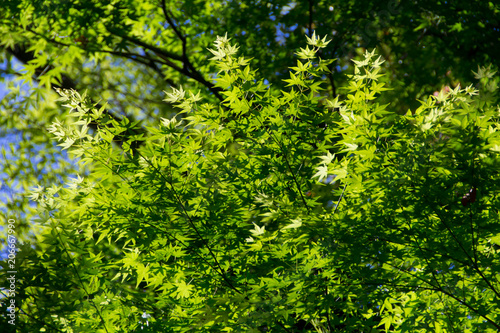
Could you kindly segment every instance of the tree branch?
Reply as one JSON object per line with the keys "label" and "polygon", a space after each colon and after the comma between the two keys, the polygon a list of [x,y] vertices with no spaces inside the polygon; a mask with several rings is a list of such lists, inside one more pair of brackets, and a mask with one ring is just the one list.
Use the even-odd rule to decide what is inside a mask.
{"label": "tree branch", "polygon": [[169,24],[172,28],[174,32],[181,41],[182,43],[182,52],[183,70],[181,72],[206,86],[221,102],[225,99],[220,95],[220,89],[214,87],[214,85],[205,80],[201,74],[196,70],[194,66],[189,59],[187,52],[187,40],[185,36],[181,33],[176,25],[171,18],[172,14],[169,14],[167,9],[165,0],[162,0],[162,8],[165,18]]}
{"label": "tree branch", "polygon": [[308,9],[309,15],[309,26],[308,31],[309,37],[312,37],[313,15],[313,10],[314,0],[310,0],[308,1],[309,7],[309,11]]}

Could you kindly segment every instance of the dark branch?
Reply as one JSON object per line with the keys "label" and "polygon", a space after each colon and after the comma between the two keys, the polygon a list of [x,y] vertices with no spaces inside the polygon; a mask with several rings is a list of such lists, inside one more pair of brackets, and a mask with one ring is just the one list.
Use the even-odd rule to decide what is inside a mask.
{"label": "dark branch", "polygon": [[309,11],[308,9],[309,15],[309,25],[308,32],[310,38],[312,36],[313,24],[313,10],[314,0],[310,0],[308,1],[309,5]]}
{"label": "dark branch", "polygon": [[194,79],[207,87],[220,101],[225,100],[220,94],[221,90],[217,88],[212,84],[204,79],[202,75],[196,70],[194,66],[189,59],[187,52],[187,40],[185,36],[181,33],[179,29],[174,22],[172,18],[172,14],[169,14],[168,9],[167,11],[165,0],[162,0],[162,8],[165,18],[169,24],[172,28],[177,37],[181,40],[182,44],[182,54],[183,68],[180,72]]}

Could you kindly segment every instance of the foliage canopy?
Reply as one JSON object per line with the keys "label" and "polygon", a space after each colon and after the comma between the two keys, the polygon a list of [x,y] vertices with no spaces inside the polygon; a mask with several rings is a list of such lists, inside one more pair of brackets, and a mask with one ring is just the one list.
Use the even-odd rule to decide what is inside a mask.
{"label": "foliage canopy", "polygon": [[[36,179],[41,185],[6,207],[24,217],[36,216],[35,224],[18,229],[23,243],[17,256],[20,307],[17,328],[28,332],[177,332],[189,331],[302,332],[379,332],[494,332],[500,329],[499,131],[498,80],[493,65],[470,72],[472,60],[451,51],[450,44],[468,45],[467,37],[488,42],[473,46],[482,57],[473,64],[497,61],[490,44],[498,8],[489,3],[440,16],[443,3],[419,16],[414,31],[401,27],[409,18],[402,6],[417,12],[415,5],[354,1],[339,3],[331,17],[313,8],[328,7],[326,2],[308,3],[308,12],[302,2],[216,2],[187,1],[182,4],[128,1],[115,2],[62,2],[59,7],[31,1],[9,2],[2,17],[2,43],[9,54],[27,62],[22,79],[38,78],[38,85],[26,94],[14,87],[1,112],[20,111],[2,119],[2,128],[17,130],[24,139],[18,149],[40,155],[38,159],[20,158],[7,170],[14,180],[17,171],[23,188],[29,188]],[[438,66],[446,62],[460,81],[474,76],[477,85],[459,86],[427,98],[428,91],[455,80],[441,77],[430,83],[425,69]],[[350,62],[356,44],[371,35],[349,34],[364,19],[371,22],[382,57],[369,50]],[[409,43],[414,33],[427,43],[429,53],[421,55]],[[485,30],[473,33],[471,15],[490,12],[482,21]],[[283,43],[267,30],[256,26],[275,26],[289,34]],[[363,14],[341,15],[370,3],[372,21]],[[318,38],[319,34],[334,26],[343,38]],[[412,53],[406,69],[398,68],[401,50]],[[57,155],[61,147],[80,164],[74,165]],[[455,42],[439,44],[434,37],[449,33]],[[30,174],[37,167],[25,163],[49,165],[44,173]],[[233,18],[243,8],[248,14],[245,22]],[[307,47],[303,45],[302,28],[308,28]],[[58,112],[60,103],[70,110],[64,116]],[[236,45],[223,31],[235,32]],[[161,105],[156,99],[166,90],[166,99]],[[442,51],[444,57],[434,58],[429,54]],[[50,89],[57,88],[59,104]],[[339,69],[351,73],[341,79]],[[401,33],[405,38],[383,37]],[[89,91],[69,89],[85,86]],[[37,202],[30,213],[29,202]]]}
{"label": "foliage canopy", "polygon": [[[324,74],[323,93],[332,99],[337,98],[339,87],[347,85],[345,73],[353,72],[351,59],[361,56],[366,48],[376,48],[386,61],[382,65],[387,74],[382,79],[390,83],[391,89],[380,96],[380,103],[390,103],[393,110],[404,115],[408,109],[415,110],[427,95],[446,86],[466,85],[473,80],[472,71],[491,64],[498,69],[500,45],[499,22],[500,5],[495,2],[445,1],[425,1],[411,2],[358,0],[340,1],[309,0],[305,1],[276,0],[272,1],[130,0],[123,1],[71,0],[44,1],[22,0],[2,0],[0,15],[0,81],[10,84],[9,94],[0,101],[0,125],[2,137],[16,137],[18,143],[3,153],[2,173],[7,175],[0,193],[9,195],[8,211],[20,212],[17,217],[21,221],[33,213],[25,196],[13,196],[3,191],[9,188],[24,192],[38,182],[47,186],[79,171],[77,166],[67,164],[45,130],[57,118],[64,122],[64,117],[55,100],[54,88],[75,89],[81,92],[86,91],[93,102],[107,103],[106,113],[118,121],[125,117],[144,126],[155,124],[160,117],[170,118],[174,112],[172,105],[161,101],[162,91],[173,87],[196,91],[200,89],[204,97],[213,102],[224,98],[213,84],[210,76],[218,70],[206,57],[206,51],[217,37],[229,32],[234,42],[240,46],[241,53],[252,57],[254,66],[264,78],[276,88],[284,88],[294,52],[303,46],[303,34],[311,35],[314,29],[319,36],[329,35],[333,39],[318,55],[324,59],[337,59]],[[28,230],[30,224],[24,223],[19,229]],[[26,90],[19,82],[29,84]]]}
{"label": "foliage canopy", "polygon": [[[40,206],[39,253],[26,244],[20,253],[26,327],[70,332],[199,331],[373,331],[492,331],[499,329],[499,254],[500,249],[498,156],[500,145],[496,81],[487,69],[478,74],[480,90],[471,86],[428,98],[415,112],[399,115],[377,102],[377,96],[387,88],[380,82],[382,58],[369,51],[356,62],[343,99],[320,98],[321,78],[331,61],[318,58],[317,53],[328,42],[313,35],[301,50],[282,91],[265,85],[246,58],[239,56],[227,37],[218,37],[211,52],[219,72],[215,81],[225,99],[217,104],[205,103],[200,95],[175,88],[165,99],[180,108],[179,115],[148,128],[148,135],[127,138],[120,149],[112,144],[116,135],[140,125],[105,117],[103,108],[97,109],[88,98],[73,91],[60,91],[61,99],[71,111],[72,125],[54,123],[49,130],[71,154],[91,167],[88,179],[78,177],[64,187],[37,188],[30,197]],[[39,255],[50,259],[33,266],[31,260]],[[47,271],[59,273],[48,281]],[[131,143],[144,141],[137,150]],[[57,270],[59,265],[70,267],[65,271]],[[87,131],[94,122],[96,131]]]}

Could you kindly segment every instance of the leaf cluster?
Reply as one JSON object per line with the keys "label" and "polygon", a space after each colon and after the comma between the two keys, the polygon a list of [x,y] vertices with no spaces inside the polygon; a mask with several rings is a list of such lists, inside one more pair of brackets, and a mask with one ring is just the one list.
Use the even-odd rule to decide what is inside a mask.
{"label": "leaf cluster", "polygon": [[297,52],[297,65],[290,68],[284,89],[276,89],[259,77],[248,58],[237,56],[237,48],[226,36],[219,37],[210,51],[218,71],[214,84],[224,97],[218,104],[205,101],[199,94],[176,87],[165,99],[179,109],[178,115],[147,127],[145,135],[129,135],[119,150],[114,142],[123,133],[133,133],[140,123],[106,116],[104,110],[76,91],[60,91],[61,100],[71,109],[72,123],[54,123],[49,129],[63,147],[89,167],[89,176],[76,178],[64,187],[37,187],[30,197],[39,204],[38,249],[23,246],[20,259],[21,327],[31,331],[99,332],[182,331],[261,332],[358,332],[497,331],[500,327],[499,243],[500,135],[497,80],[490,68],[481,68],[479,86],[460,87],[422,101],[419,108],[401,115],[376,99],[388,89],[383,82],[382,58],[373,51],[356,60],[342,95],[332,99],[322,95],[322,84],[332,62],[317,55],[329,42],[312,35],[306,48]]}

